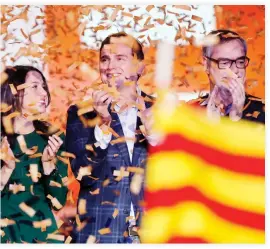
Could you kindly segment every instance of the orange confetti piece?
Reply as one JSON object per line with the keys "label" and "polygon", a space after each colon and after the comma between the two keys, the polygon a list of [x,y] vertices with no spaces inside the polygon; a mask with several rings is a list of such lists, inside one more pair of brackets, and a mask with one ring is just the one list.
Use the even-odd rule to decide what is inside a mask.
{"label": "orange confetti piece", "polygon": [[185,10],[191,11],[192,8],[190,6],[186,5],[174,5],[173,7]]}
{"label": "orange confetti piece", "polygon": [[18,192],[23,191],[21,192],[25,191],[25,186],[21,185],[23,184],[18,184],[18,186],[15,182],[14,184],[9,184],[9,190],[13,192],[13,194],[17,194]]}
{"label": "orange confetti piece", "polygon": [[27,39],[28,39],[28,37],[23,30],[24,29],[20,29],[21,32],[23,36]]}
{"label": "orange confetti piece", "polygon": [[72,153],[67,152],[63,151],[62,153],[61,151],[61,156],[66,157],[70,157],[74,159],[77,157]]}
{"label": "orange confetti piece", "polygon": [[80,181],[81,181],[81,180],[83,176],[87,176],[91,175],[92,168],[91,166],[88,166],[84,167],[80,167],[77,178],[76,179]]}
{"label": "orange confetti piece", "polygon": [[46,220],[38,221],[34,221],[33,223],[33,227],[36,228],[41,228],[48,227],[52,225],[52,220],[50,219],[44,219]]}
{"label": "orange confetti piece", "polygon": [[120,155],[118,154],[114,154],[113,157],[118,157]]}
{"label": "orange confetti piece", "polygon": [[115,208],[112,216],[113,216],[114,219],[118,216],[119,212],[120,211],[116,208]]}
{"label": "orange confetti piece", "polygon": [[64,243],[66,244],[70,244],[71,240],[72,242],[72,237],[70,236],[68,236]]}
{"label": "orange confetti piece", "polygon": [[131,138],[122,137],[118,138],[114,140],[113,140],[110,142],[112,145],[120,143],[123,143],[127,141],[131,141],[135,142],[137,140],[135,138]]}
{"label": "orange confetti piece", "polygon": [[29,216],[32,217],[35,215],[36,211],[32,208],[27,205],[23,202],[19,204],[19,208]]}
{"label": "orange confetti piece", "polygon": [[252,117],[257,118],[259,117],[257,116],[261,113],[258,111],[254,111],[252,115]]}
{"label": "orange confetti piece", "polygon": [[149,13],[154,7],[154,5],[148,5],[146,8],[146,9]]}
{"label": "orange confetti piece", "polygon": [[13,84],[9,84],[12,94],[15,95],[17,94],[17,91],[14,85]]}
{"label": "orange confetti piece", "polygon": [[15,221],[13,220],[9,220],[11,219],[3,218],[5,219],[0,219],[0,227],[6,227],[10,225],[14,225],[15,223]]}
{"label": "orange confetti piece", "polygon": [[103,235],[111,233],[111,232],[110,228],[104,228],[99,230],[98,229],[99,234]]}
{"label": "orange confetti piece", "polygon": [[62,178],[61,177],[62,183],[65,187],[66,185],[67,187],[68,183],[69,180],[67,176]]}
{"label": "orange confetti piece", "polygon": [[108,179],[104,180],[104,181],[102,185],[104,187],[108,186],[110,182],[110,181],[111,180]]}
{"label": "orange confetti piece", "polygon": [[125,12],[122,12],[122,16],[133,17],[133,14]]}
{"label": "orange confetti piece", "polygon": [[63,186],[59,183],[51,180],[49,184],[49,186],[61,188]]}
{"label": "orange confetti piece", "polygon": [[116,206],[116,203],[111,202],[107,201],[104,201],[100,204],[103,205],[107,205],[105,204]]}
{"label": "orange confetti piece", "polygon": [[96,195],[100,194],[100,188],[95,189],[97,190],[92,191],[88,192],[92,195]]}
{"label": "orange confetti piece", "polygon": [[86,208],[86,200],[84,199],[80,199],[79,202],[78,207],[78,211],[80,215],[83,215],[87,213]]}
{"label": "orange confetti piece", "polygon": [[7,73],[3,72],[2,72],[0,77],[1,79],[1,86],[8,78],[8,77]]}
{"label": "orange confetti piece", "polygon": [[195,15],[192,15],[191,19],[196,21],[201,22],[203,21],[203,18],[200,17]]}
{"label": "orange confetti piece", "polygon": [[39,153],[31,155],[30,154],[29,158],[35,158],[42,157],[42,153]]}
{"label": "orange confetti piece", "polygon": [[86,244],[91,244],[95,243],[96,239],[96,237],[92,235],[90,235],[87,240]]}
{"label": "orange confetti piece", "polygon": [[60,235],[51,233],[52,234],[48,234],[46,239],[50,239],[60,241],[64,241],[65,240],[65,236],[64,235]]}
{"label": "orange confetti piece", "polygon": [[30,164],[30,168],[29,170],[31,178],[33,182],[38,182],[38,165],[36,164]]}
{"label": "orange confetti piece", "polygon": [[1,113],[5,113],[11,110],[12,109],[12,105],[9,106],[5,103],[1,103],[0,110]]}
{"label": "orange confetti piece", "polygon": [[134,174],[134,177],[133,175],[130,187],[130,190],[133,194],[138,195],[142,187],[143,181],[143,177],[144,179],[143,175],[139,174]]}

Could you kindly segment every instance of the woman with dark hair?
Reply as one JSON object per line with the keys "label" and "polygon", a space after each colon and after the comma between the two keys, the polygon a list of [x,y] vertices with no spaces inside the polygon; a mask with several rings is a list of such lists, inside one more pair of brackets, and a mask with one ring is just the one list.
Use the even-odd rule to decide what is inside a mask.
{"label": "woman with dark hair", "polygon": [[29,66],[16,66],[11,68],[6,69],[7,78],[1,86],[1,177],[1,237],[2,243],[39,243],[43,242],[54,243],[60,243],[51,234],[57,232],[57,227],[55,219],[51,209],[59,210],[66,202],[67,189],[66,185],[67,175],[67,166],[63,161],[59,160],[60,156],[63,151],[63,142],[64,136],[57,136],[56,131],[49,123],[41,120],[40,115],[45,114],[47,106],[50,104],[50,95],[46,80],[42,73],[36,68]]}

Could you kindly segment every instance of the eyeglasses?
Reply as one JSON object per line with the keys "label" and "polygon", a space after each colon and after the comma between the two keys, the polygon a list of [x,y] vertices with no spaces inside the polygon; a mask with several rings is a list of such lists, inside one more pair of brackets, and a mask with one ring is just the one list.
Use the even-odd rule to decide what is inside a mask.
{"label": "eyeglasses", "polygon": [[239,69],[243,69],[247,67],[249,63],[250,60],[247,56],[241,57],[235,60],[225,59],[221,59],[217,60],[210,57],[204,56],[211,61],[215,62],[217,64],[219,69],[224,69],[231,68],[232,64],[235,63],[237,68]]}

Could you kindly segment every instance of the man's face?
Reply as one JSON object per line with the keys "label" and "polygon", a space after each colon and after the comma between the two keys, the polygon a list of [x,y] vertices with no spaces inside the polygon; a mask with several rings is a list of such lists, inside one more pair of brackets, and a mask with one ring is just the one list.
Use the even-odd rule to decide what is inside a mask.
{"label": "man's face", "polygon": [[[235,60],[237,59],[245,56],[245,54],[243,46],[239,40],[234,40],[215,46],[212,53],[211,58],[217,60],[224,59]],[[209,61],[207,67],[207,71],[210,77],[211,81],[215,84],[222,82],[224,80],[226,81],[230,76],[230,75],[226,69],[219,69],[217,64],[215,62]],[[230,68],[230,69],[233,73],[237,75],[238,81],[243,83],[244,85],[246,73],[246,68],[240,69],[236,67],[236,63],[233,63]]]}
{"label": "man's face", "polygon": [[137,81],[138,67],[138,61],[134,57],[132,53],[132,49],[128,46],[124,44],[121,44],[106,44],[102,49],[100,57],[100,70],[101,78],[102,82],[108,84],[110,87],[115,85],[117,89],[119,89],[124,86],[124,83],[130,81]]}

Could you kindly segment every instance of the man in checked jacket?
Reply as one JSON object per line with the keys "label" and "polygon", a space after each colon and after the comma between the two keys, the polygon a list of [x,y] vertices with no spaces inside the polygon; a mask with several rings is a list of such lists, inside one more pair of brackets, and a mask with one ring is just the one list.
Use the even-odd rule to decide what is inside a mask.
{"label": "man in checked jacket", "polygon": [[[80,183],[79,204],[81,199],[86,200],[86,213],[82,214],[78,208],[81,225],[75,224],[73,240],[76,243],[86,243],[90,235],[95,236],[97,243],[139,243],[139,238],[135,229],[140,225],[142,210],[141,203],[143,199],[143,185],[138,191],[130,189],[132,178],[137,186],[135,178],[140,181],[141,177],[140,173],[134,173],[134,169],[139,168],[143,172],[145,168],[147,156],[147,147],[149,143],[154,147],[157,143],[157,137],[150,132],[153,123],[152,118],[151,106],[152,102],[150,97],[139,90],[137,82],[144,68],[143,62],[144,56],[141,44],[131,36],[124,33],[119,33],[108,36],[103,42],[100,49],[100,66],[101,86],[108,86],[93,91],[92,96],[94,103],[94,111],[78,116],[78,106],[74,105],[69,108],[68,113],[66,136],[66,150],[74,154],[76,158],[71,160],[72,171]],[[100,117],[103,123],[92,127],[85,127],[83,123],[96,118]],[[85,175],[81,177],[82,168],[91,165],[91,175]],[[111,93],[108,89],[117,89],[119,96]],[[126,139],[122,142],[114,143],[118,137]],[[85,145],[91,145],[93,149],[87,150]],[[128,171],[128,167],[132,167],[133,171]],[[144,131],[140,132],[141,127]]]}

